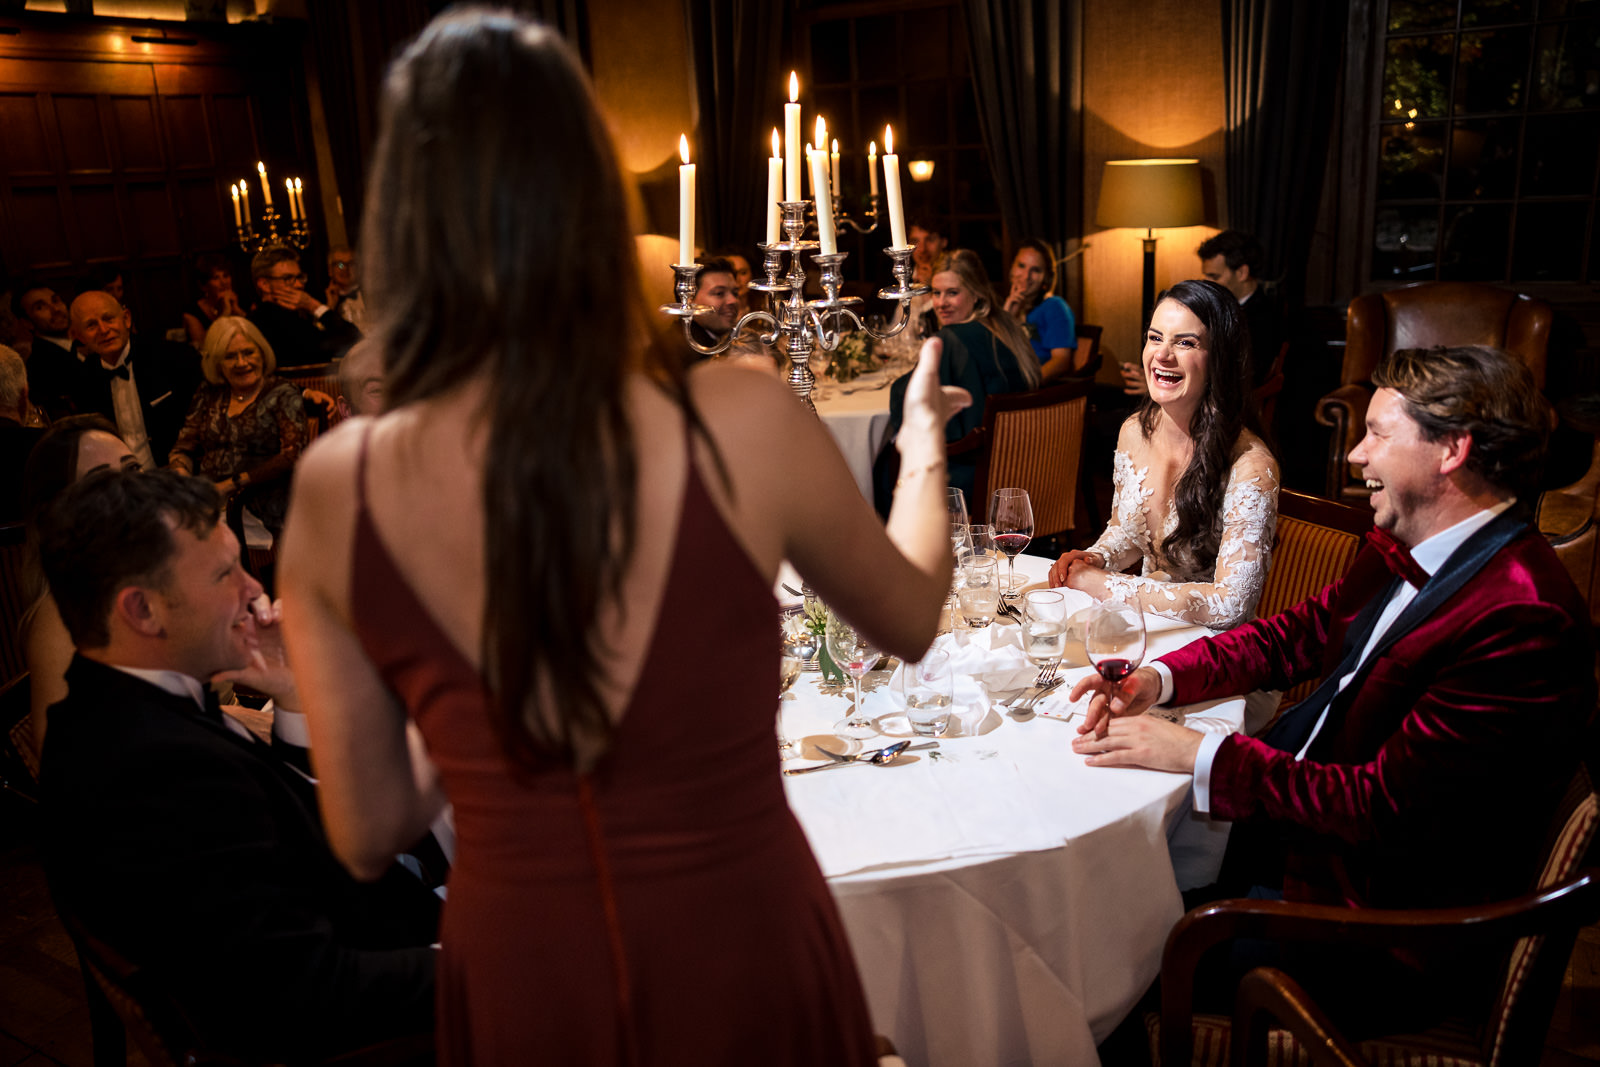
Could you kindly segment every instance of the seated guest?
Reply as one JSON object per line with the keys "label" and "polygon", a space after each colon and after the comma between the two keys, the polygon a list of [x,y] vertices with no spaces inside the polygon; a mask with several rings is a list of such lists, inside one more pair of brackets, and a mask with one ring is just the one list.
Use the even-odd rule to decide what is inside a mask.
{"label": "seated guest", "polygon": [[[1587,608],[1546,540],[1526,523],[1553,418],[1525,366],[1498,350],[1482,348],[1401,349],[1377,367],[1364,440],[1350,455],[1372,484],[1376,531],[1343,578],[1295,607],[1165,655],[1114,687],[1093,677],[1073,690],[1074,700],[1095,691],[1074,748],[1093,766],[1136,766],[1195,775],[1195,808],[1235,822],[1225,869],[1238,879],[1221,891],[1362,908],[1451,907],[1504,899],[1531,890],[1548,825],[1581,756],[1590,751],[1595,704],[1594,653]],[[1337,1021],[1395,1007],[1426,1007],[1434,992],[1473,994],[1492,959],[1463,959],[1443,948],[1419,959],[1321,959],[1317,970],[1295,974]],[[1321,676],[1324,684],[1262,737],[1207,735],[1141,712],[1156,703],[1187,704],[1258,688],[1282,689]]]}
{"label": "seated guest", "polygon": [[[1018,321],[993,306],[989,279],[977,255],[966,249],[945,255],[933,276],[932,299],[943,347],[939,375],[940,384],[960,387],[971,393],[973,403],[950,420],[943,431],[947,442],[957,441],[983,423],[985,400],[989,395],[1035,389],[1040,383],[1039,364]],[[911,376],[907,374],[890,385],[890,413],[885,445],[874,466],[875,502],[880,513],[886,515],[898,469],[895,451],[889,444],[900,429],[906,387]],[[950,458],[947,484],[971,494],[976,471],[971,457],[960,456]],[[987,507],[987,502],[967,501],[974,514]]]}
{"label": "seated guest", "polygon": [[[729,260],[714,258],[705,262],[697,277],[697,286],[692,302],[710,309],[696,316],[690,328],[690,335],[696,343],[707,347],[720,343],[733,328],[741,314],[734,266]],[[689,353],[690,363],[705,358],[704,354],[691,349]]]}
{"label": "seated guest", "polygon": [[1284,336],[1281,307],[1274,295],[1263,287],[1260,276],[1265,256],[1260,244],[1253,236],[1238,230],[1225,230],[1203,242],[1197,249],[1203,277],[1227,288],[1239,301],[1250,329],[1252,359],[1251,370],[1252,386],[1260,386],[1265,382],[1279,352]]}
{"label": "seated guest", "polygon": [[299,387],[275,376],[274,351],[251,321],[237,316],[218,319],[207,332],[200,359],[207,385],[198,390],[172,450],[171,466],[184,474],[198,474],[213,482],[225,499],[236,495],[275,537],[282,530],[292,469],[307,441],[306,417]]}
{"label": "seated guest", "polygon": [[929,285],[940,261],[945,257],[949,241],[948,227],[942,219],[932,214],[924,213],[912,218],[907,236],[913,248],[913,284]]}
{"label": "seated guest", "polygon": [[53,419],[73,412],[73,386],[81,361],[74,350],[69,309],[54,288],[34,281],[24,281],[17,286],[13,298],[13,309],[18,319],[32,328],[32,345],[27,360],[30,391],[33,401]]}
{"label": "seated guest", "polygon": [[384,372],[380,350],[374,341],[364,339],[353,346],[340,362],[337,371],[340,394],[337,400],[337,409],[342,419],[358,415],[375,415],[382,412],[385,394],[384,383]]}
{"label": "seated guest", "polygon": [[361,337],[360,331],[305,290],[306,280],[296,251],[283,246],[274,246],[257,253],[252,259],[251,274],[258,293],[258,302],[249,316],[276,354],[279,366],[288,368],[332,362]]}
{"label": "seated guest", "polygon": [[29,454],[45,432],[44,428],[29,426],[29,392],[25,361],[10,347],[0,346],[0,523],[13,523],[21,521],[24,515],[22,501],[23,470]]}
{"label": "seated guest", "polygon": [[328,303],[348,322],[362,332],[366,331],[366,310],[364,296],[359,279],[359,263],[356,252],[348,246],[337,246],[329,250],[327,261],[329,280],[327,291]]}
{"label": "seated guest", "polygon": [[713,253],[713,257],[727,262],[732,266],[735,285],[734,294],[738,300],[737,317],[751,310],[751,302],[748,287],[752,274],[750,262],[737,248],[726,246]]}
{"label": "seated guest", "polygon": [[131,319],[125,308],[107,292],[92,290],[78,295],[71,307],[73,335],[87,353],[73,380],[74,406],[79,413],[98,413],[112,420],[144,469],[165,465],[201,376],[195,352],[187,346],[156,338],[134,338],[131,333]]}
{"label": "seated guest", "polygon": [[197,350],[201,347],[207,329],[219,318],[225,316],[242,316],[244,312],[234,291],[231,266],[227,256],[211,253],[197,257],[194,273],[200,282],[200,294],[195,303],[183,312],[184,326],[190,342]]}
{"label": "seated guest", "polygon": [[292,709],[296,700],[292,677],[255,654],[273,635],[260,631],[253,606],[262,589],[240,566],[238,543],[218,518],[220,501],[211,486],[167,471],[90,475],[48,506],[39,521],[42,566],[78,652],[68,671],[68,697],[54,707],[41,769],[41,839],[47,876],[56,902],[176,1001],[209,1045],[242,1059],[310,1060],[430,1027],[438,899],[392,863],[371,886],[355,883],[329,854],[320,824],[315,788],[249,733],[231,728],[203,683],[220,672],[233,672]]}
{"label": "seated guest", "polygon": [[[1101,599],[1116,598],[1151,612],[1214,628],[1229,628],[1252,618],[1265,581],[1276,520],[1279,466],[1268,447],[1251,429],[1248,333],[1236,301],[1216,283],[1185,281],[1162,293],[1153,314],[1142,358],[1148,393],[1141,409],[1123,423],[1114,458],[1113,518],[1090,549],[1065,552],[1051,568],[1050,584],[1078,589]],[[1137,561],[1142,564],[1139,578],[1120,573]]]}
{"label": "seated guest", "polygon": [[1041,379],[1047,382],[1060,377],[1091,378],[1099,368],[1086,366],[1087,352],[1080,361],[1074,316],[1064,300],[1052,294],[1056,276],[1056,261],[1053,251],[1042,241],[1029,239],[1018,248],[1010,269],[1010,290],[1003,309],[1023,324],[1034,352],[1041,365]]}
{"label": "seated guest", "polygon": [[74,653],[71,639],[37,568],[37,519],[45,505],[82,477],[103,470],[139,470],[138,462],[107,419],[99,415],[77,415],[55,421],[31,453],[23,476],[23,511],[27,522],[30,565],[25,573],[32,586],[27,594],[32,603],[23,616],[19,628],[30,679],[30,715],[35,754],[42,748],[46,729],[48,707],[66,696],[65,673]]}

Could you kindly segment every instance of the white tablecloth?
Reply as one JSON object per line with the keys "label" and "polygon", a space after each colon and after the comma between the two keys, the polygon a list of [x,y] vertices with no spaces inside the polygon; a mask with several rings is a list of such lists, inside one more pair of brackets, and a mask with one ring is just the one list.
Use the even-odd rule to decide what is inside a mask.
{"label": "white tablecloth", "polygon": [[888,371],[875,371],[845,385],[829,383],[812,394],[819,416],[834,438],[864,496],[872,500],[872,465],[887,432],[889,413],[889,388],[885,383],[894,379]]}
{"label": "white tablecloth", "polygon": [[[1026,722],[992,710],[981,724],[971,714],[943,740],[936,759],[923,752],[915,764],[885,768],[858,766],[784,778],[790,802],[828,875],[855,953],[876,1027],[894,1040],[909,1063],[928,1065],[1093,1064],[1096,1049],[1156,976],[1166,934],[1182,913],[1173,855],[1202,866],[1217,861],[1226,838],[1192,813],[1189,777],[1154,772],[1089,768],[1069,747],[1078,720],[1065,720],[1070,680]],[[783,705],[786,734],[823,743],[848,708],[849,692],[821,693],[818,674],[806,674]],[[1243,717],[1243,699],[1186,710],[1194,726],[1236,730]],[[1149,635],[1152,659],[1209,631],[1166,624]],[[864,702],[869,714],[890,716],[894,709],[885,672],[869,676]],[[1040,581],[1049,561],[1023,555],[1017,569]],[[887,733],[909,735],[903,715],[881,720]],[[1068,664],[1084,664],[1081,643],[1069,647]]]}

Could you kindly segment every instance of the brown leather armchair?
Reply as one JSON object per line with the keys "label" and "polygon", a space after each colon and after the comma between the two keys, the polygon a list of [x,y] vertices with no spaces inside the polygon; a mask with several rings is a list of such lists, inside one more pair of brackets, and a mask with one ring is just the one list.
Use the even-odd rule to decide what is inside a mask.
{"label": "brown leather armchair", "polygon": [[1319,401],[1314,412],[1318,422],[1333,429],[1327,469],[1327,496],[1335,500],[1364,501],[1370,495],[1359,472],[1352,468],[1347,457],[1365,434],[1365,416],[1371,394],[1370,378],[1380,359],[1398,349],[1447,345],[1490,345],[1504,349],[1528,364],[1541,390],[1544,386],[1552,312],[1548,303],[1492,286],[1455,282],[1430,282],[1359,296],[1349,304],[1341,385]]}

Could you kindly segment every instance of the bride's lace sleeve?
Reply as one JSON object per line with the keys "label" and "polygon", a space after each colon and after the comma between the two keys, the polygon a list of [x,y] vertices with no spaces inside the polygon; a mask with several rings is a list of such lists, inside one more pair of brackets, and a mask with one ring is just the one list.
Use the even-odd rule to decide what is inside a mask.
{"label": "bride's lace sleeve", "polygon": [[1113,470],[1114,498],[1111,517],[1105,530],[1088,551],[1101,555],[1108,570],[1122,570],[1141,558],[1145,550],[1140,535],[1143,529],[1142,507],[1152,491],[1144,487],[1143,478],[1144,471],[1136,470],[1130,457],[1120,444],[1114,455]]}
{"label": "bride's lace sleeve", "polygon": [[1265,446],[1257,442],[1234,461],[1223,503],[1223,528],[1212,581],[1166,582],[1158,578],[1108,575],[1105,582],[1111,594],[1132,603],[1136,598],[1142,610],[1217,629],[1229,629],[1253,618],[1267,573],[1277,513],[1278,466]]}

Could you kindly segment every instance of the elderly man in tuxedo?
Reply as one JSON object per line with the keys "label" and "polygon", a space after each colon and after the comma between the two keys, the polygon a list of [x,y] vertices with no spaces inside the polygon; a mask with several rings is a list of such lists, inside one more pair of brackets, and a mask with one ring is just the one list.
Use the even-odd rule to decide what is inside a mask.
{"label": "elderly man in tuxedo", "polygon": [[183,426],[195,392],[202,378],[198,356],[191,347],[155,338],[133,338],[130,314],[116,298],[105,291],[89,290],[75,298],[71,306],[72,335],[85,351],[86,359],[75,369],[70,390],[76,412],[101,414],[116,424],[118,432],[145,470],[166,465],[171,448]]}
{"label": "elderly man in tuxedo", "polygon": [[46,577],[78,652],[67,673],[68,697],[52,707],[41,767],[41,846],[56,903],[171,995],[214,1051],[250,1062],[308,1062],[389,1037],[431,1030],[438,899],[395,865],[374,884],[358,885],[331,855],[320,824],[314,787],[264,743],[223,715],[204,682],[223,671],[259,687],[293,711],[296,693],[276,639],[274,613],[257,605],[261,587],[240,567],[238,542],[219,518],[221,500],[208,482],[169,471],[91,474],[46,508],[40,520],[41,557]]}
{"label": "elderly man in tuxedo", "polygon": [[[1074,747],[1094,766],[1134,766],[1194,774],[1196,808],[1236,822],[1227,862],[1263,895],[1357,907],[1430,907],[1481,903],[1530,890],[1540,846],[1558,799],[1591,741],[1595,705],[1594,650],[1585,605],[1545,539],[1525,521],[1553,416],[1526,368],[1505,353],[1484,347],[1398,351],[1377,369],[1364,439],[1351,456],[1373,488],[1375,530],[1343,579],[1286,612],[1188,646],[1140,670],[1116,687],[1093,678],[1076,687],[1075,698],[1097,689]],[[1156,703],[1187,703],[1258,689],[1281,689],[1318,676],[1324,683],[1262,737],[1205,735],[1143,712]]]}

